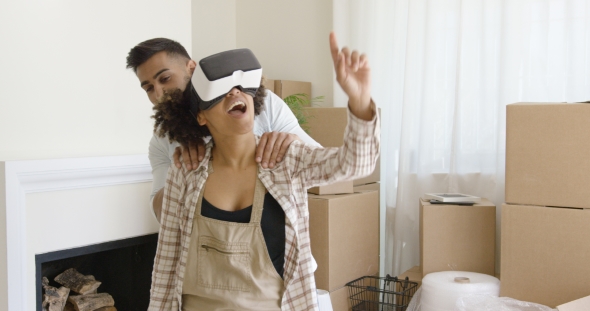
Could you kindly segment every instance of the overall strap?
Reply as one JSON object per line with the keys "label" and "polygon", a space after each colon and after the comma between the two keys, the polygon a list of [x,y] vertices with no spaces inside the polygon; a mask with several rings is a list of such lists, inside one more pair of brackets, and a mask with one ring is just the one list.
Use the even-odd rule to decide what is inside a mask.
{"label": "overall strap", "polygon": [[252,208],[252,212],[250,220],[250,223],[254,223],[259,224],[261,220],[262,212],[263,212],[264,198],[266,193],[266,189],[258,177],[256,175],[256,183]]}

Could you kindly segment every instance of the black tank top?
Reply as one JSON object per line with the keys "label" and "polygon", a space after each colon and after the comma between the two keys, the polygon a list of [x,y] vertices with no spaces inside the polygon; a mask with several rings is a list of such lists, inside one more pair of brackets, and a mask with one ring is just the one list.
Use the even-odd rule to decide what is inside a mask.
{"label": "black tank top", "polygon": [[[282,208],[271,194],[267,192],[264,198],[263,210],[261,218],[261,229],[263,234],[270,258],[278,274],[283,278],[285,245],[285,214]],[[252,211],[252,206],[234,212],[222,210],[214,206],[203,197],[201,212],[202,216],[217,220],[240,223],[249,223]]]}

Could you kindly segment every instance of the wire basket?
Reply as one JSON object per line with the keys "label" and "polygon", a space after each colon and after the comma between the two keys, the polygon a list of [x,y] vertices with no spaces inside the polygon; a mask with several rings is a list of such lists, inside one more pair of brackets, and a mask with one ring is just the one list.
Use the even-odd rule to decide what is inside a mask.
{"label": "wire basket", "polygon": [[387,275],[386,277],[366,276],[359,278],[348,283],[345,285],[348,287],[350,303],[352,307],[352,311],[405,311],[418,287],[418,283],[409,281],[408,277],[401,279]]}

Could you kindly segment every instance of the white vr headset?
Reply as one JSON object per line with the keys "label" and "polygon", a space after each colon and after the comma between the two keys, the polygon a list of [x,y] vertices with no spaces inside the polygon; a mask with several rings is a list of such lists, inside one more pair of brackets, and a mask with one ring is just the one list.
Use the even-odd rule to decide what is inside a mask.
{"label": "white vr headset", "polygon": [[262,76],[262,68],[251,50],[247,49],[236,49],[223,52],[209,56],[200,60],[192,76],[191,110],[195,116],[198,109],[206,110],[211,108],[222,100],[233,88],[237,87],[243,92],[249,94],[254,97],[260,85]]}

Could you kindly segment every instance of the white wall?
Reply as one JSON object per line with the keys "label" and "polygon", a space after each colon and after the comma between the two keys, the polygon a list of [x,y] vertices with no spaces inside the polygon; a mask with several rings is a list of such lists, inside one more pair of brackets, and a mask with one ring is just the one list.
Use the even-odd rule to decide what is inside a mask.
{"label": "white wall", "polygon": [[[102,1],[30,1],[3,1],[0,10],[0,47],[2,51],[0,66],[3,72],[0,76],[0,161],[11,160],[62,158],[146,153],[153,126],[151,106],[132,71],[125,68],[127,52],[139,42],[155,37],[169,37],[182,43],[191,52],[191,0],[158,1],[154,0]],[[149,183],[135,187],[117,186],[102,188],[93,194],[93,206],[121,198],[121,191],[137,199],[125,207],[130,211],[147,213],[147,201],[149,197]],[[7,310],[7,286],[6,219],[4,166],[1,162],[0,179],[0,310]],[[64,202],[77,204],[81,196],[89,194],[81,191],[54,192],[31,196],[31,216],[35,215],[34,208],[43,211],[65,207]],[[104,229],[114,235],[125,235],[128,229],[114,224]],[[158,228],[150,222],[148,231],[154,232]]]}
{"label": "white wall", "polygon": [[208,56],[219,52],[236,48],[236,0],[192,0],[192,58],[197,61]]}
{"label": "white wall", "polygon": [[6,220],[6,214],[3,208],[3,203],[6,202],[6,182],[4,177],[5,175],[5,163],[0,161],[0,310],[8,310],[8,292],[7,251],[7,243]]}
{"label": "white wall", "polygon": [[310,0],[288,1],[248,0],[220,0],[216,1],[204,0],[193,0],[192,5],[193,18],[192,22],[193,36],[193,59],[197,60],[217,52],[237,48],[251,48],[262,64],[266,78],[305,81],[312,82],[312,96],[326,96],[322,106],[332,106],[333,70],[329,52],[328,35],[332,28],[332,1],[318,1]]}
{"label": "white wall", "polygon": [[125,59],[128,52],[135,44],[147,39],[160,36],[176,39],[191,49],[191,2],[187,0],[161,1],[154,0],[104,1],[87,1],[64,0],[60,1],[3,1],[0,11],[1,50],[0,67],[4,71],[0,77],[2,112],[0,116],[0,160],[33,159],[147,153],[147,147],[152,131],[151,106],[132,71],[125,69]]}
{"label": "white wall", "polygon": [[263,67],[265,76],[271,79],[278,79],[308,81],[312,82],[312,96],[326,96],[322,106],[333,106],[332,94],[333,84],[333,67],[329,49],[328,35],[332,28],[332,1],[324,0],[275,1],[261,0],[239,0],[237,4],[237,48],[250,48],[257,56]]}

